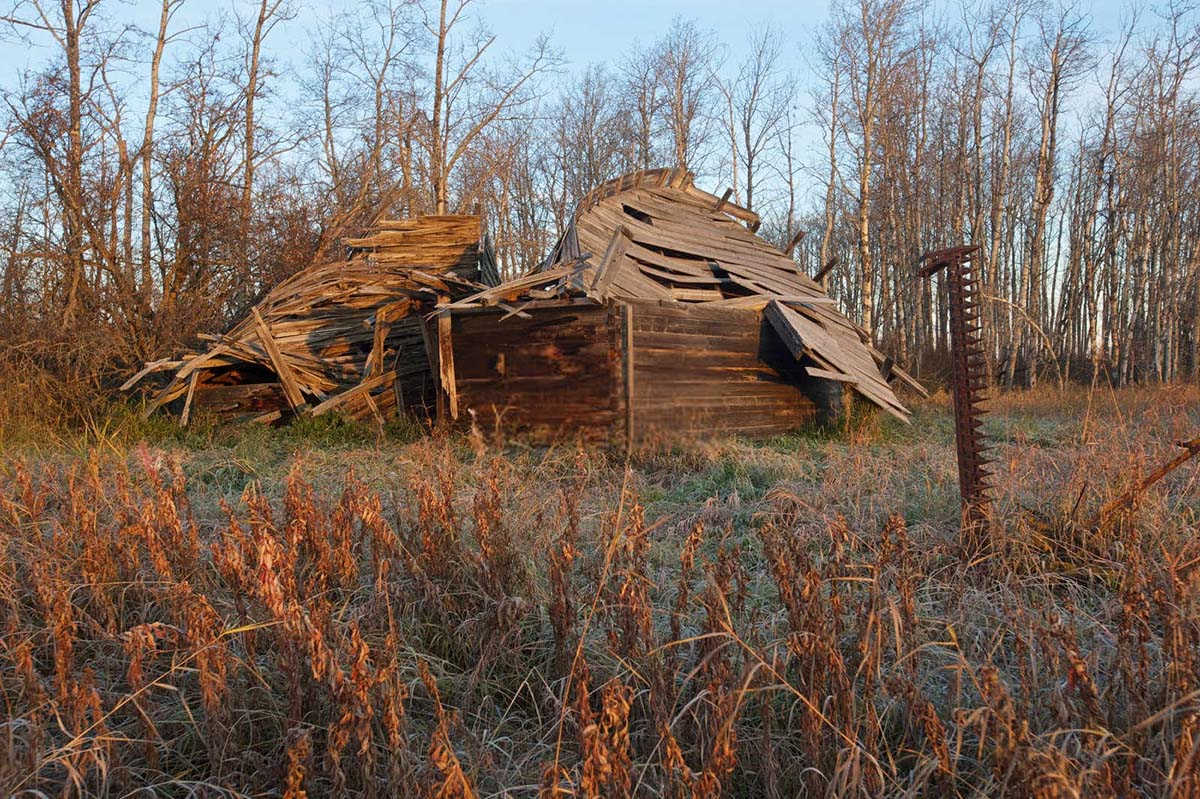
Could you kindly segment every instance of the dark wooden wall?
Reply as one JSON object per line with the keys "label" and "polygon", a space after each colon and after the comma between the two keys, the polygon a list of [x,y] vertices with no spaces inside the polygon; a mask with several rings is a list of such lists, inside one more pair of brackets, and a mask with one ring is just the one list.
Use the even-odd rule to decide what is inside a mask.
{"label": "dark wooden wall", "polygon": [[[625,400],[628,381],[632,380],[632,419],[635,439],[645,440],[681,434],[734,433],[759,436],[787,432],[813,421],[819,412],[811,397],[819,382],[805,375],[760,311],[682,304],[648,302],[603,306],[527,307],[528,320],[493,309],[455,311],[452,318],[451,336],[460,422],[468,422],[472,409],[479,426],[492,428],[499,413],[502,428],[543,440],[580,431],[592,438],[625,441],[629,419]],[[632,345],[632,375],[626,357],[627,342]]]}
{"label": "dark wooden wall", "polygon": [[493,426],[499,413],[503,429],[523,432],[541,440],[581,431],[590,438],[623,439],[625,416],[621,308],[614,306],[571,305],[562,307],[528,308],[529,319],[513,316],[500,320],[507,312],[493,309],[456,311],[452,316],[451,335],[460,422],[471,419],[468,410],[474,410],[478,425],[485,430]]}
{"label": "dark wooden wall", "polygon": [[768,435],[793,430],[813,420],[818,410],[808,395],[816,381],[804,374],[777,335],[763,319],[761,311],[704,307],[692,304],[632,303],[633,387],[633,422],[637,439],[676,434],[699,435],[710,432]]}

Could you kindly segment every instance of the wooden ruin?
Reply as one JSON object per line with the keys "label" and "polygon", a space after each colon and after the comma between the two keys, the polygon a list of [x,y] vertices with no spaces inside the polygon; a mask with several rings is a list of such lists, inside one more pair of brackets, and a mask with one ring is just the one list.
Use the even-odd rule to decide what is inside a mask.
{"label": "wooden ruin", "polygon": [[661,434],[724,432],[764,435],[792,430],[833,409],[843,385],[902,420],[909,416],[887,381],[899,378],[923,394],[920,385],[871,346],[869,334],[838,312],[819,284],[799,272],[788,255],[757,236],[758,215],[694,187],[691,174],[680,169],[637,172],[596,188],[578,205],[572,223],[540,270],[438,309],[439,347],[454,363],[440,370],[441,392],[453,416],[469,410],[481,424],[497,419],[504,426],[544,437],[571,430],[634,441]]}
{"label": "wooden ruin", "polygon": [[902,420],[909,416],[888,383],[898,378],[923,394],[922,387],[871,346],[869,334],[840,313],[818,283],[799,272],[789,255],[755,235],[760,220],[754,213],[694,187],[690,172],[648,169],[599,186],[582,199],[567,230],[543,265],[532,273],[501,284],[477,217],[433,217],[381,222],[370,235],[348,241],[349,259],[304,270],[275,288],[242,320],[204,352],[148,364],[126,387],[153,371],[171,368],[175,374],[149,405],[151,410],[182,399],[180,415],[185,424],[192,409],[265,421],[335,410],[354,418],[385,417],[400,410],[441,420],[496,425],[542,440],[568,433],[631,443],[659,434],[722,432],[765,435],[798,428],[821,414],[836,413],[844,386]]}
{"label": "wooden ruin", "polygon": [[436,306],[498,282],[495,264],[477,216],[457,215],[380,221],[368,236],[346,240],[348,260],[308,267],[276,286],[224,335],[203,337],[212,343],[207,350],[150,363],[121,388],[128,390],[153,371],[174,370],[173,378],[148,403],[148,412],[183,398],[180,416],[183,425],[198,407],[218,417],[276,421],[288,415],[318,415],[334,410],[352,418],[388,418],[399,406],[415,410],[432,406],[436,392],[427,357],[422,315]]}

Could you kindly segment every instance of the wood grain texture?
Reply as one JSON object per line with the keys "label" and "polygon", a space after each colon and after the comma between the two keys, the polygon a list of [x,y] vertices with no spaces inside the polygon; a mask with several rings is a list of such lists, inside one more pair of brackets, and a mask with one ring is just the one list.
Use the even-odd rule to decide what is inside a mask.
{"label": "wood grain texture", "polygon": [[386,413],[402,404],[424,411],[432,401],[433,381],[417,315],[431,311],[439,296],[454,301],[485,288],[474,280],[487,253],[479,217],[458,215],[381,221],[369,235],[347,241],[349,260],[313,265],[283,280],[223,335],[207,335],[208,349],[174,359],[153,361],[122,387],[128,391],[147,375],[161,368],[175,368],[175,374],[148,405],[149,412],[187,394],[192,374],[203,373],[192,399],[196,406],[219,415],[241,415],[244,404],[236,402],[207,407],[221,396],[202,389],[209,384],[278,382],[283,391],[277,395],[260,393],[255,401],[261,416],[273,410],[304,412],[387,371],[395,371],[399,385],[385,388],[390,397],[369,394],[362,404],[367,414]]}
{"label": "wood grain texture", "polygon": [[453,314],[452,351],[461,421],[473,417],[481,427],[501,426],[505,430],[544,440],[579,433],[591,439],[615,440],[623,431],[626,411],[622,396],[622,333],[620,309],[614,306],[581,306],[529,307],[530,319],[512,316],[500,323],[501,310]]}
{"label": "wood grain texture", "polygon": [[786,432],[805,425],[813,419],[817,409],[805,392],[811,381],[756,311],[731,308],[711,308],[682,304],[672,307],[654,304],[630,303],[633,310],[632,341],[636,377],[632,397],[640,438],[679,434],[732,433],[763,435]]}

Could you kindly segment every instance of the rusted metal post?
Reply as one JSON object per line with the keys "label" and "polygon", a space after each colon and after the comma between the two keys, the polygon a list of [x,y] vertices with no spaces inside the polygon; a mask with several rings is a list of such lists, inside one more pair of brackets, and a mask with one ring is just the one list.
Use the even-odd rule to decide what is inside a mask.
{"label": "rusted metal post", "polygon": [[989,448],[983,430],[983,404],[987,386],[986,363],[981,336],[981,314],[977,303],[979,283],[972,269],[972,255],[979,250],[979,246],[961,246],[925,254],[918,273],[920,277],[929,278],[942,269],[946,270],[950,324],[952,372],[956,439],[964,532],[977,531],[986,524],[990,516],[990,470],[986,454]]}

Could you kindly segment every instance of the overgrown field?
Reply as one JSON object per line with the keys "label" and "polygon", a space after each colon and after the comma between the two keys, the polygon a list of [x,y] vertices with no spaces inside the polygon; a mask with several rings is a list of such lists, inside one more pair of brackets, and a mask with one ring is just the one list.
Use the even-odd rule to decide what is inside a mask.
{"label": "overgrown field", "polygon": [[1200,389],[1173,388],[1011,395],[997,402],[991,430],[1000,441],[995,529],[986,549],[960,544],[952,424],[945,396],[920,407],[910,428],[874,419],[847,430],[754,442],[719,439],[625,454],[564,443],[548,449],[501,443],[484,433],[427,438],[334,425],[281,431],[200,429],[181,434],[115,417],[80,431],[13,440],[0,458],[0,795],[35,796],[737,796],[1200,796],[1200,469],[1191,463],[1149,491],[1134,510],[1097,531],[1082,525],[1103,502],[1175,452],[1171,442],[1200,432]]}

